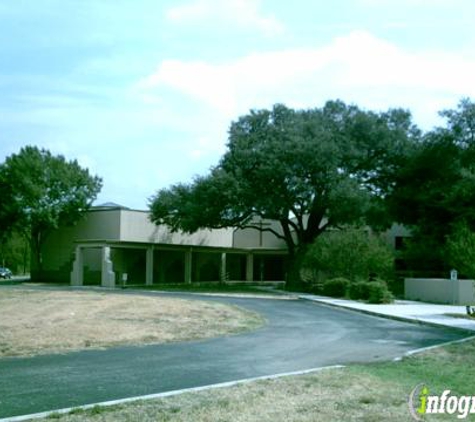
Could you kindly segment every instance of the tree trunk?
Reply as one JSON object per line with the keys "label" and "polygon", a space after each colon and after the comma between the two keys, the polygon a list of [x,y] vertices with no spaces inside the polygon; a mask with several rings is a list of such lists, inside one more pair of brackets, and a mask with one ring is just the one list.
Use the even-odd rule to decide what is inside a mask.
{"label": "tree trunk", "polygon": [[43,270],[42,253],[41,249],[42,245],[42,236],[40,232],[33,231],[31,237],[31,266],[30,271],[31,281],[38,282],[43,282]]}
{"label": "tree trunk", "polygon": [[286,290],[303,292],[307,290],[307,285],[303,280],[301,275],[301,271],[304,260],[308,249],[308,245],[300,245],[293,254],[289,254],[288,259],[288,267],[286,285]]}

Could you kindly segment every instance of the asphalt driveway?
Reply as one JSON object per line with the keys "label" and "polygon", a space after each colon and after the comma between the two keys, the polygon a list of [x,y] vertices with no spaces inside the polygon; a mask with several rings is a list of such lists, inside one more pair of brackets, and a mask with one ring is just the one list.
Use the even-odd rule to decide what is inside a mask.
{"label": "asphalt driveway", "polygon": [[[349,311],[334,309],[302,300],[284,300],[206,297],[205,299],[235,304],[258,312],[266,317],[268,324],[254,332],[209,340],[138,347],[118,347],[106,350],[76,352],[63,355],[49,355],[30,358],[0,358],[0,418],[129,397],[156,393],[241,379],[331,365],[392,359],[410,350],[461,338],[462,334],[441,329],[388,320]],[[190,298],[199,299],[196,295],[173,295]]]}

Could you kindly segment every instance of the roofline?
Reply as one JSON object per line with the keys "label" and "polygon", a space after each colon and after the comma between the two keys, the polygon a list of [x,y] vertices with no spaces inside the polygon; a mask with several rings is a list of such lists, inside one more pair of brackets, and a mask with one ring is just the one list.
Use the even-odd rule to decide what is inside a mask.
{"label": "roofline", "polygon": [[75,246],[96,247],[106,246],[145,249],[151,247],[158,250],[160,249],[167,250],[188,250],[217,251],[235,253],[270,253],[286,255],[288,254],[287,249],[277,248],[238,248],[226,246],[205,246],[201,245],[179,244],[157,243],[127,241],[100,239],[95,239],[81,240],[79,239],[74,241]]}

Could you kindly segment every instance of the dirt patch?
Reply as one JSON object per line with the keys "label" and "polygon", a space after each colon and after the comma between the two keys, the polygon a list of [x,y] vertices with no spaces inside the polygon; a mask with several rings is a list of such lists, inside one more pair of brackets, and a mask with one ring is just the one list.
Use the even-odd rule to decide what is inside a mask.
{"label": "dirt patch", "polygon": [[24,289],[0,289],[0,356],[20,356],[51,353],[58,353],[89,348],[103,348],[118,345],[130,345],[160,343],[207,338],[237,333],[258,327],[264,322],[258,314],[236,307],[207,301],[119,294],[108,292],[44,291]]}

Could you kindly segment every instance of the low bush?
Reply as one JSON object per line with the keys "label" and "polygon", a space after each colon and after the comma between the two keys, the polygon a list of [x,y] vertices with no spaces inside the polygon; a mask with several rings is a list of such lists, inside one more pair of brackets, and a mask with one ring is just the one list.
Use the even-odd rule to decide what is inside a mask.
{"label": "low bush", "polygon": [[387,303],[391,303],[393,299],[392,295],[388,288],[386,283],[382,280],[378,280],[370,283],[369,290],[369,295],[368,302],[375,304]]}
{"label": "low bush", "polygon": [[345,297],[348,289],[350,285],[350,281],[348,279],[341,277],[337,277],[339,278],[335,278],[327,280],[323,283],[323,287],[322,292],[325,296],[336,297]]}
{"label": "low bush", "polygon": [[392,295],[387,286],[386,282],[382,280],[378,279],[373,281],[360,281],[351,283],[348,289],[348,294],[350,299],[355,300],[363,300],[369,303],[377,304],[382,303],[390,303],[392,300]]}
{"label": "low bush", "polygon": [[349,297],[349,298],[355,300],[368,300],[370,296],[370,288],[371,282],[365,281],[358,281],[350,284],[348,291]]}
{"label": "low bush", "polygon": [[355,280],[359,279],[366,280],[373,276],[380,277],[386,280],[394,276],[394,258],[393,253],[378,234],[372,234],[363,229],[349,228],[345,230],[323,233],[310,247],[303,263],[303,268],[309,269],[308,273],[321,273],[331,279],[339,277]]}

